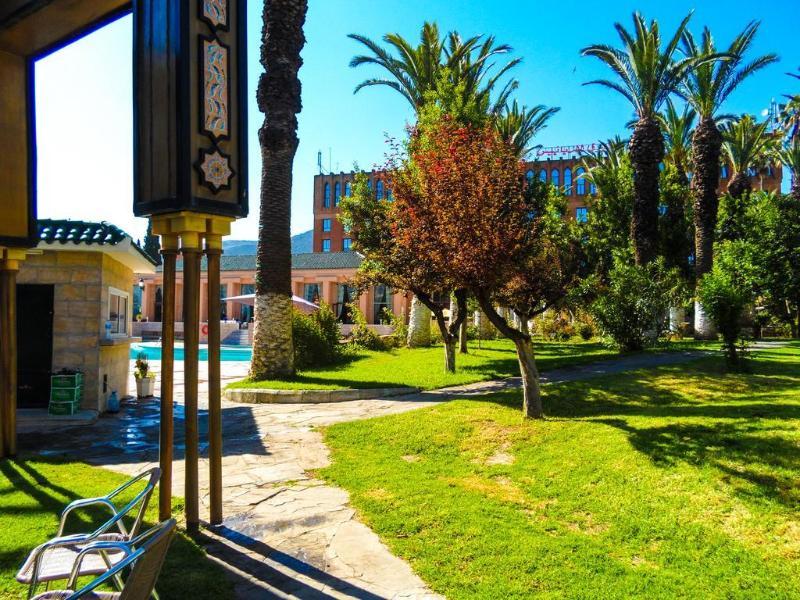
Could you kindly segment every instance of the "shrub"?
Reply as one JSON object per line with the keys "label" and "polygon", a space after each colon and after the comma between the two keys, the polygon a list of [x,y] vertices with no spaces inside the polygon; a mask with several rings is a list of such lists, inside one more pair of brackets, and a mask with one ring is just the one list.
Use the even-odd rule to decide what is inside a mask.
{"label": "shrub", "polygon": [[310,316],[294,309],[292,322],[295,365],[297,369],[328,365],[336,362],[340,357],[341,353],[339,340],[340,338],[339,325],[329,306],[324,304]]}
{"label": "shrub", "polygon": [[396,348],[402,347],[406,345],[408,333],[408,327],[403,318],[402,317],[398,318],[391,310],[385,308],[384,313],[388,319],[393,330],[390,336],[383,338],[386,344],[391,347]]}
{"label": "shrub", "polygon": [[575,329],[571,323],[568,315],[562,312],[554,310],[551,310],[544,313],[540,319],[538,325],[538,329],[543,338],[553,341],[567,341],[576,333]]}
{"label": "shrub", "polygon": [[666,269],[662,258],[643,266],[637,266],[624,257],[616,256],[609,272],[607,285],[600,289],[595,299],[589,306],[590,312],[605,335],[611,339],[615,345],[626,351],[635,351],[657,342],[663,319],[671,303],[678,295],[679,281],[677,271]]}
{"label": "shrub", "polygon": [[750,299],[749,294],[745,287],[736,281],[735,277],[722,266],[715,264],[713,270],[702,278],[698,287],[698,299],[723,338],[723,346],[729,364],[734,366],[738,364],[738,358],[736,345],[741,333],[741,317],[745,307]]}
{"label": "shrub", "polygon": [[350,343],[361,348],[368,350],[382,351],[388,348],[387,344],[373,329],[369,328],[364,315],[358,308],[353,307],[353,318],[354,324],[350,339]]}
{"label": "shrub", "polygon": [[585,341],[589,341],[594,337],[595,333],[594,328],[591,324],[585,322],[581,322],[577,324],[576,330],[581,339]]}

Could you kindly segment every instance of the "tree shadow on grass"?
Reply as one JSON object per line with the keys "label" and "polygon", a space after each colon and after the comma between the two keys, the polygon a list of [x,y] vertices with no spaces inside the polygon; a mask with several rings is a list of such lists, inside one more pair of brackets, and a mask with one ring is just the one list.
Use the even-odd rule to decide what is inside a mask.
{"label": "tree shadow on grass", "polygon": [[[730,486],[735,494],[749,500],[774,501],[794,509],[800,507],[800,454],[798,450],[797,425],[800,421],[800,381],[796,363],[788,362],[785,356],[775,352],[773,356],[760,353],[758,362],[754,360],[750,374],[726,373],[721,359],[710,359],[694,364],[661,368],[593,379],[545,388],[544,395],[545,414],[549,420],[598,422],[624,432],[633,448],[649,457],[656,466],[669,467],[682,463],[699,467],[712,466],[720,472],[722,482]],[[488,396],[485,400],[516,409],[522,404],[519,390]],[[787,391],[797,391],[798,397],[780,398]]]}

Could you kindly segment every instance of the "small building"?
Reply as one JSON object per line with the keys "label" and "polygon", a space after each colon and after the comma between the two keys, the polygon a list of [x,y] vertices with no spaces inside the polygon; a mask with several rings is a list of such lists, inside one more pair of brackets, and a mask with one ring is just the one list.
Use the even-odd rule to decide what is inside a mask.
{"label": "small building", "polygon": [[132,292],[136,273],[155,273],[155,263],[126,233],[112,224],[62,220],[38,220],[39,243],[22,264],[17,279],[18,383],[18,407],[23,408],[47,408],[50,394],[50,374],[65,369],[83,371],[84,388],[81,408],[104,412],[109,394],[116,390],[119,397],[127,396],[130,366],[130,343],[137,340],[132,337]]}

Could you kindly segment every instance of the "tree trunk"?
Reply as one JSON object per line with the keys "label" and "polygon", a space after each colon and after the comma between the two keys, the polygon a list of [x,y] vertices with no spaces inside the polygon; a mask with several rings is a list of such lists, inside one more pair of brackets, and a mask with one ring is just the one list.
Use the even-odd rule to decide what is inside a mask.
{"label": "tree trunk", "polygon": [[294,353],[292,333],[292,301],[291,296],[269,292],[265,294],[256,295],[255,306],[255,317],[253,337],[253,348],[250,372],[250,376],[256,380],[272,379],[291,376],[294,371]]}
{"label": "tree trunk", "polygon": [[680,332],[686,317],[685,310],[681,307],[669,307],[669,330],[674,333]]}
{"label": "tree trunk", "polygon": [[[714,235],[717,220],[720,159],[722,137],[713,119],[709,116],[699,122],[692,139],[692,156],[694,171],[691,187],[693,199],[695,232],[695,270],[696,282],[713,268],[713,257]],[[699,339],[713,339],[715,335],[713,327],[699,303],[695,301],[695,336]]]}
{"label": "tree trunk", "polygon": [[[463,318],[459,327],[458,332],[459,352],[463,354],[468,353],[467,344],[467,322],[466,318]],[[459,315],[458,314],[457,302],[455,298],[451,298],[450,307],[451,322],[455,322]]]}
{"label": "tree trunk", "polygon": [[426,347],[430,345],[431,341],[431,310],[426,306],[414,295],[412,302],[410,311],[407,344],[408,348]]}
{"label": "tree trunk", "polygon": [[523,388],[523,412],[526,417],[533,418],[543,418],[543,412],[539,382],[539,376],[535,361],[531,336],[511,327],[505,317],[500,314],[500,310],[507,314],[504,309],[496,309],[491,303],[488,295],[481,292],[476,297],[484,313],[501,334],[512,340],[516,348]]}
{"label": "tree trunk", "polygon": [[734,198],[738,200],[742,199],[746,193],[752,191],[752,186],[749,178],[746,173],[737,172],[732,178],[728,187],[728,193]]}
{"label": "tree trunk", "polygon": [[456,369],[456,347],[457,337],[449,336],[444,340],[445,352],[445,371],[447,372],[454,373]]}
{"label": "tree trunk", "polygon": [[298,144],[297,131],[297,114],[301,109],[301,86],[298,74],[302,61],[300,54],[305,42],[303,27],[307,10],[307,0],[266,0],[263,9],[263,35],[260,60],[264,70],[259,79],[256,97],[259,110],[266,116],[259,133],[262,158],[262,171],[256,275],[255,325],[251,376],[256,379],[291,376],[294,372],[292,330],[290,214],[292,185],[292,166]]}
{"label": "tree trunk", "polygon": [[468,326],[466,318],[462,323],[459,329],[459,352],[463,354],[468,354]]}
{"label": "tree trunk", "polygon": [[631,223],[631,236],[634,247],[636,264],[641,265],[646,264],[656,257],[658,244],[659,166],[664,157],[664,143],[662,133],[657,120],[649,118],[641,118],[636,124],[629,143],[630,155],[634,173],[634,202]]}
{"label": "tree trunk", "polygon": [[539,382],[539,374],[535,362],[535,358],[533,350],[533,345],[530,339],[519,338],[514,340],[522,379],[523,395],[523,412],[526,417],[540,419],[544,417]]}

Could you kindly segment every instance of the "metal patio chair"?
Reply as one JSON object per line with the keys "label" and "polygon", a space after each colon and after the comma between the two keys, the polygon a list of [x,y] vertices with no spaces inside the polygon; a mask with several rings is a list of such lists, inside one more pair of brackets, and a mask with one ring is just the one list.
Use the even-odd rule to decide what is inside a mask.
{"label": "metal patio chair", "polygon": [[[106,496],[75,500],[63,510],[57,536],[34,549],[28,556],[16,576],[18,582],[29,585],[28,599],[34,596],[38,584],[68,579],[77,557],[88,544],[100,542],[118,542],[129,543],[137,536],[154,489],[162,473],[158,467],[153,467],[132,478]],[[112,517],[91,533],[64,534],[69,515],[76,510],[96,505],[106,508],[111,512]],[[91,554],[87,560],[81,562],[79,576],[99,575],[109,570],[126,557],[121,551],[110,548],[106,551]],[[121,493],[142,480],[146,480],[145,486],[126,504],[118,508],[114,501]],[[124,518],[132,514],[135,518],[129,528],[125,525]]]}
{"label": "metal patio chair", "polygon": [[[177,525],[175,519],[169,519],[128,542],[118,542],[98,541],[90,543],[78,553],[67,583],[67,589],[47,591],[35,596],[33,600],[64,600],[68,599],[105,600],[146,600],[155,594],[155,586]],[[91,560],[92,555],[105,555],[111,552],[118,553],[122,557],[111,569],[77,590],[77,582],[85,560]],[[127,567],[131,567],[129,574],[117,592],[99,591],[96,589],[106,583],[118,584],[122,573]]]}

